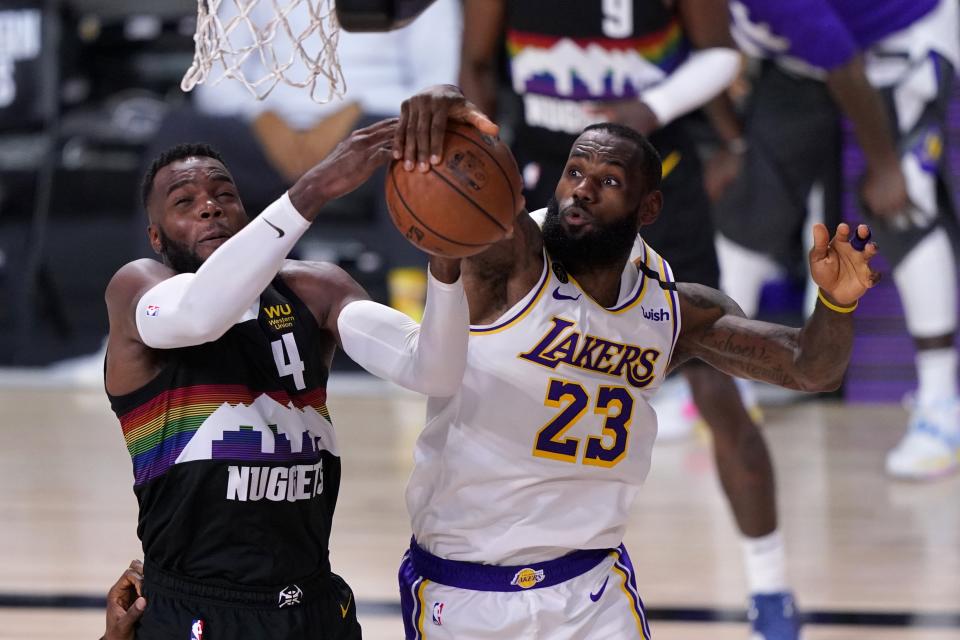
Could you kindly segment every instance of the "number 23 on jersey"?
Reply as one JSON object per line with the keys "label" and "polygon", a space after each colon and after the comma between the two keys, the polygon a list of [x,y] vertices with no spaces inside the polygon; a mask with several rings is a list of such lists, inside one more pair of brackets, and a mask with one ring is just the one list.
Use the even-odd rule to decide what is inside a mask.
{"label": "number 23 on jersey", "polygon": [[[634,400],[626,388],[622,386],[600,386],[593,401],[584,386],[577,382],[559,379],[550,379],[544,405],[561,410],[537,432],[532,452],[534,456],[574,463],[581,459],[582,464],[606,467],[612,467],[619,463],[626,454]],[[600,434],[589,436],[582,448],[580,439],[566,435],[567,431],[584,417],[591,405],[593,414],[602,416],[603,420]]]}

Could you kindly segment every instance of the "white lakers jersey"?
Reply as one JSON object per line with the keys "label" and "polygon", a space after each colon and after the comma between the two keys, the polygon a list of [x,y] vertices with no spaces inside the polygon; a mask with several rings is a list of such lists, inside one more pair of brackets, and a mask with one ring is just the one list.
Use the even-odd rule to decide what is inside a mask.
{"label": "white lakers jersey", "polygon": [[[467,368],[460,391],[452,398],[430,398],[426,425],[415,447],[415,467],[408,486],[407,501],[417,542],[428,551],[447,559],[496,564],[519,564],[555,558],[574,550],[616,547],[621,542],[631,505],[648,472],[658,423],[648,400],[664,378],[680,329],[677,294],[627,262],[617,304],[607,310],[591,298],[547,255],[539,283],[509,311],[491,325],[471,327]],[[641,241],[639,258],[665,282],[674,282],[668,264]]]}

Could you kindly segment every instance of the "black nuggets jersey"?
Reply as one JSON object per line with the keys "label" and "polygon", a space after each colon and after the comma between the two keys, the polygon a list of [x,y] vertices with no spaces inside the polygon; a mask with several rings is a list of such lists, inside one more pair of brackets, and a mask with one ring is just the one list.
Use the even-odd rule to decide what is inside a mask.
{"label": "black nuggets jersey", "polygon": [[325,402],[333,338],[321,331],[310,311],[278,277],[261,295],[256,316],[233,325],[219,340],[201,345],[163,351],[166,361],[161,373],[138,391],[109,399],[119,419],[133,464],[134,486],[140,509],[138,532],[147,561],[167,571],[189,578],[242,586],[274,586],[296,578],[329,572],[328,542],[340,481],[340,465],[336,440]]}
{"label": "black nuggets jersey", "polygon": [[645,90],[659,83],[686,59],[690,48],[674,9],[662,0],[624,0],[616,2],[565,3],[560,11],[555,0],[527,0],[508,3],[506,43],[514,92],[518,96],[521,116],[517,132],[517,146],[565,158],[573,140],[585,127],[598,119],[585,108],[592,103],[636,98]]}

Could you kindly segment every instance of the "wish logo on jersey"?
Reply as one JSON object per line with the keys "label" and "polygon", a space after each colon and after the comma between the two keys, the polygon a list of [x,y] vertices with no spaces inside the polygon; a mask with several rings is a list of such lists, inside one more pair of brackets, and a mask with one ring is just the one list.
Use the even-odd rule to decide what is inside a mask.
{"label": "wish logo on jersey", "polygon": [[665,309],[651,309],[649,310],[641,306],[642,315],[645,319],[657,322],[666,322],[670,320],[671,316],[669,311]]}
{"label": "wish logo on jersey", "polygon": [[575,322],[556,317],[552,317],[552,326],[534,347],[527,352],[519,354],[520,358],[554,369],[562,364],[581,369],[601,373],[615,377],[624,377],[629,384],[638,388],[648,387],[655,380],[654,368],[657,360],[661,354],[660,350],[611,341],[596,336],[584,335],[577,330]]}

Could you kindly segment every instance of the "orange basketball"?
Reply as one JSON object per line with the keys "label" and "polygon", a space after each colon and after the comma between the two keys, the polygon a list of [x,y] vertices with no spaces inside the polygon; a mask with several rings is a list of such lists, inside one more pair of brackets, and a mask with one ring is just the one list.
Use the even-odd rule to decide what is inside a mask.
{"label": "orange basketball", "polygon": [[435,255],[456,258],[474,255],[503,238],[514,222],[521,187],[516,163],[508,147],[497,138],[482,133],[470,125],[450,121],[447,125],[442,162],[425,173],[404,170],[401,162],[393,161],[388,172],[385,187],[387,204],[393,222],[401,233],[418,248]]}

